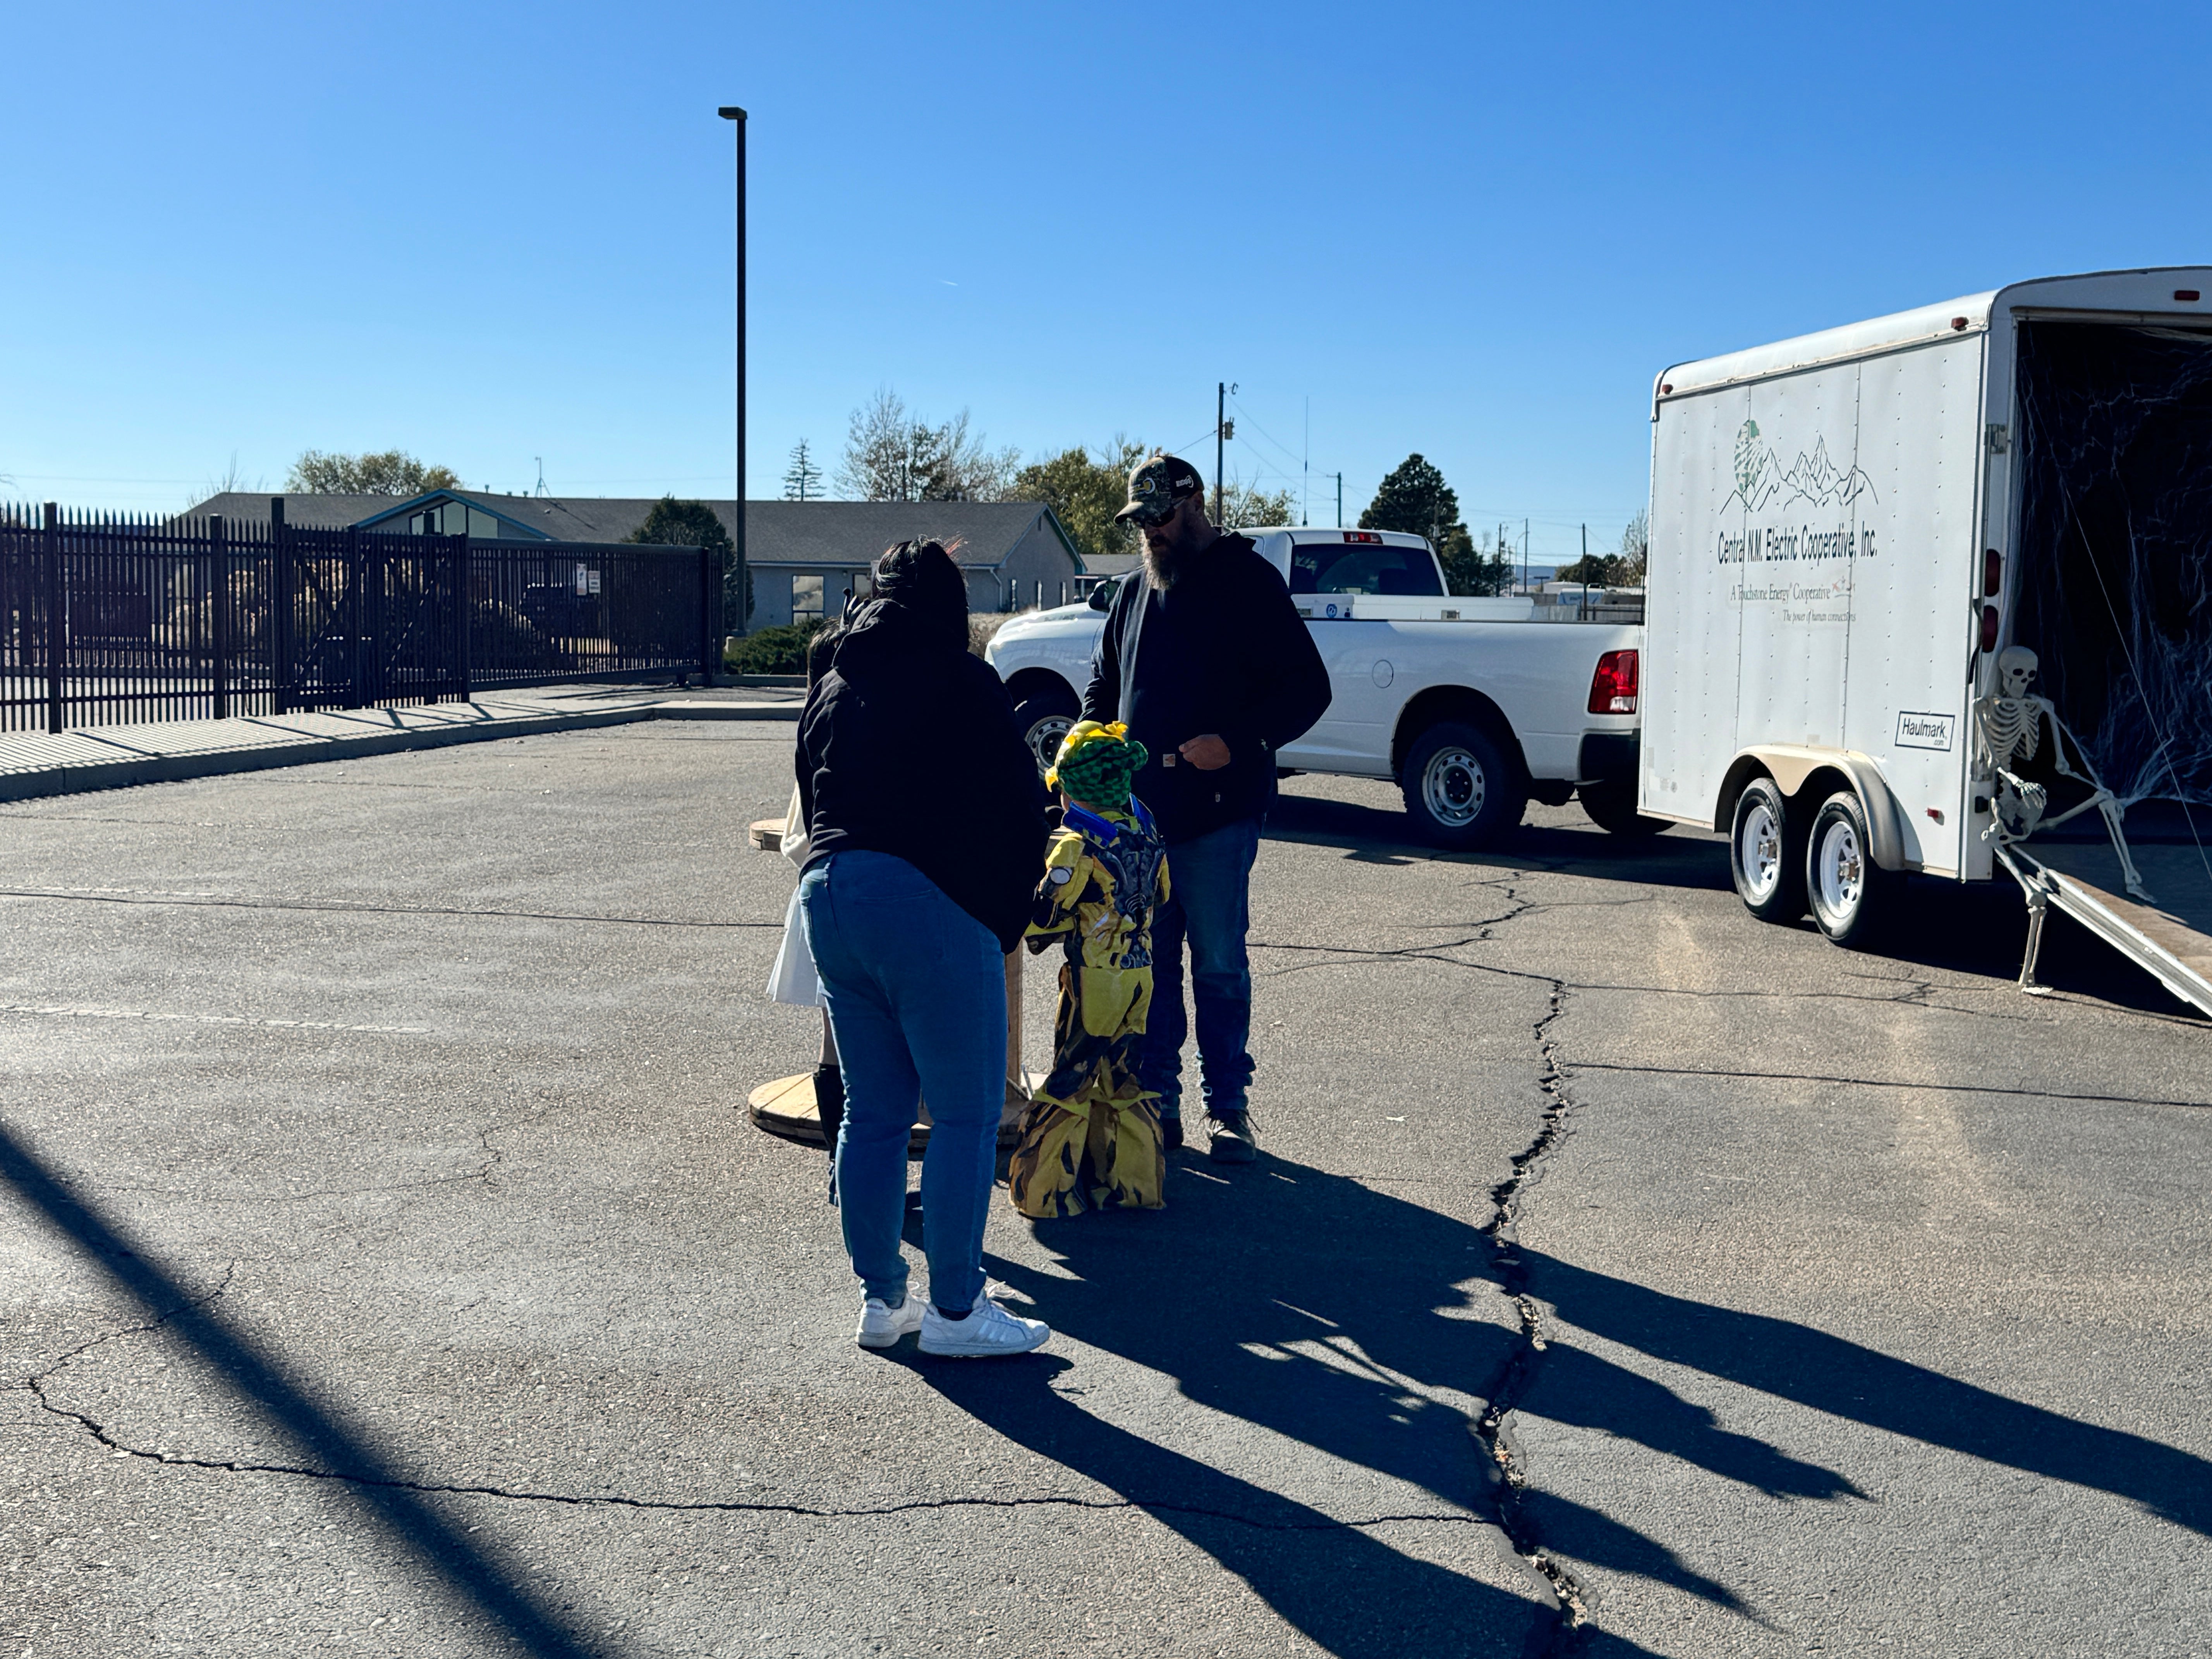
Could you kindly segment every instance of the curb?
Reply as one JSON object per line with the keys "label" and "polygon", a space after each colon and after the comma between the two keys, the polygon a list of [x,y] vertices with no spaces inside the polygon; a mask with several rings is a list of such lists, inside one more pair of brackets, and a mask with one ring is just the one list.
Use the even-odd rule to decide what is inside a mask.
{"label": "curb", "polygon": [[183,781],[575,730],[596,729],[659,720],[781,721],[795,725],[801,711],[798,705],[739,705],[697,702],[643,705],[627,708],[488,720],[466,725],[432,726],[267,745],[260,748],[178,755],[151,755],[77,766],[63,766],[0,776],[0,804],[148,784]]}

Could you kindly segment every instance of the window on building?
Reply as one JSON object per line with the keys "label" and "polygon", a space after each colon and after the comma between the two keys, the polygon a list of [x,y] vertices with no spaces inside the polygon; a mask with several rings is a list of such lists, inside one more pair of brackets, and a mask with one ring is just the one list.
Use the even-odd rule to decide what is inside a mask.
{"label": "window on building", "polygon": [[823,610],[823,578],[819,574],[795,574],[791,577],[791,605],[792,619],[794,623],[810,620],[821,621]]}

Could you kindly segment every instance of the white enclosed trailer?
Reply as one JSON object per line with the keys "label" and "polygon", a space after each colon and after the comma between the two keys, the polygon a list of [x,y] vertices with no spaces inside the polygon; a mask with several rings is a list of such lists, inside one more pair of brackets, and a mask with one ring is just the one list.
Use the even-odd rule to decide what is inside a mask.
{"label": "white enclosed trailer", "polygon": [[[2044,906],[2056,903],[2145,966],[2179,997],[2212,1007],[2212,267],[2049,278],[1665,370],[1655,380],[1639,811],[1729,831],[1736,887],[1755,915],[1792,922],[1809,908],[1831,939],[1856,943],[1901,902],[1904,874],[2020,881],[2036,920],[2022,984],[2030,988]],[[2018,645],[2035,652],[2037,706],[2007,695],[1996,658]],[[2130,892],[2124,846],[2090,795],[2100,782],[2121,811],[2141,878]]]}

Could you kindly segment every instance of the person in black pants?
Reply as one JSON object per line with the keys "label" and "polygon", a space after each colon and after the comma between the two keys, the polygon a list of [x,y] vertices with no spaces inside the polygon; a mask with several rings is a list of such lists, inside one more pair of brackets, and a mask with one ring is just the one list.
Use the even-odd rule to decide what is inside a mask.
{"label": "person in black pants", "polygon": [[1203,1095],[1212,1130],[1210,1154],[1221,1162],[1249,1162],[1257,1153],[1249,1109],[1251,981],[1247,953],[1249,878],[1262,822],[1276,791],[1277,751],[1310,729],[1332,701],[1325,665],[1279,575],[1245,537],[1220,531],[1206,519],[1203,482],[1188,462],[1157,453],[1132,471],[1122,520],[1134,521],[1146,540],[1142,570],[1121,584],[1097,648],[1082,714],[1088,720],[1123,722],[1152,757],[1133,784],[1166,840],[1172,894],[1153,918],[1155,994],[1138,1068],[1142,1087],[1157,1094],[1166,1146],[1182,1145],[1181,1053],[1187,1032],[1182,993],[1182,951],[1188,941]]}

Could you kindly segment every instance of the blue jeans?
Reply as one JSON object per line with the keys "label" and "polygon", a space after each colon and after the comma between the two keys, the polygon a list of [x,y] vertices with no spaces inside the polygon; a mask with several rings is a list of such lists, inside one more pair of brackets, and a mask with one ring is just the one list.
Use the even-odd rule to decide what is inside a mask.
{"label": "blue jeans", "polygon": [[1182,951],[1188,939],[1203,1094],[1209,1115],[1243,1110],[1254,1068],[1248,1049],[1252,984],[1247,953],[1249,876],[1256,857],[1261,820],[1257,816],[1166,848],[1171,898],[1156,911],[1152,927],[1154,992],[1139,1063],[1140,1085],[1158,1094],[1162,1117],[1180,1117],[1182,1096],[1181,1055],[1188,1030],[1182,990]]}
{"label": "blue jeans", "polygon": [[805,872],[799,891],[806,939],[823,985],[844,1073],[845,1116],[835,1158],[844,1245],[866,1293],[896,1305],[906,1293],[908,1269],[900,1247],[906,1209],[908,1145],[920,1102],[926,1095],[933,1122],[921,1173],[925,1243],[932,1300],[945,1310],[968,1310],[985,1288],[981,1244],[994,1191],[997,1131],[1005,1097],[1007,1031],[1004,958],[994,936],[909,863],[884,853],[838,852]]}

